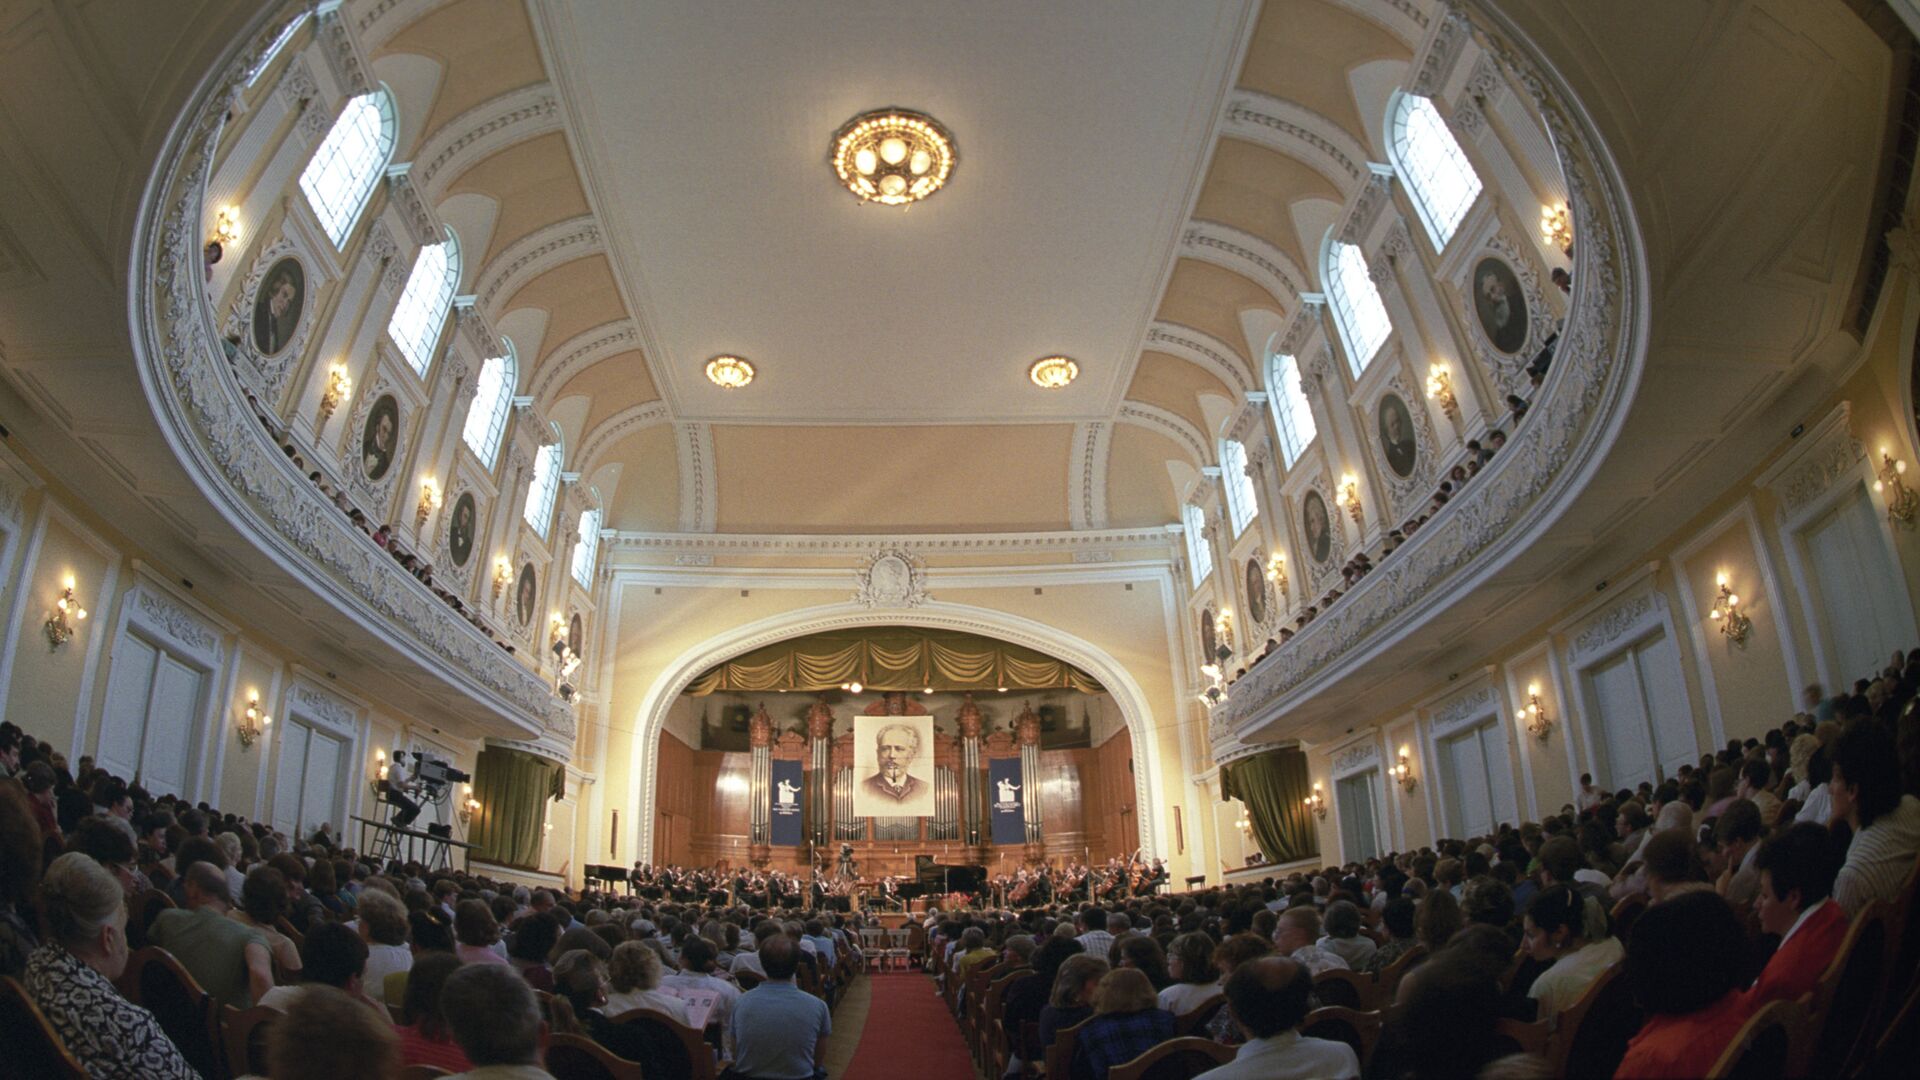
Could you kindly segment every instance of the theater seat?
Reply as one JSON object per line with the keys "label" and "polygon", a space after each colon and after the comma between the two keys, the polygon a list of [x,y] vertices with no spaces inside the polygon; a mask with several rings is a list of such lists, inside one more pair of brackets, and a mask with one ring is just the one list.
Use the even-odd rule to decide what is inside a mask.
{"label": "theater seat", "polygon": [[58,1080],[86,1080],[87,1073],[75,1059],[21,985],[9,977],[0,977],[0,1045],[5,1047],[6,1068],[10,1075]]}
{"label": "theater seat", "polygon": [[1234,1059],[1237,1049],[1204,1038],[1180,1037],[1159,1044],[1131,1061],[1112,1067],[1108,1074],[1109,1080],[1188,1080]]}

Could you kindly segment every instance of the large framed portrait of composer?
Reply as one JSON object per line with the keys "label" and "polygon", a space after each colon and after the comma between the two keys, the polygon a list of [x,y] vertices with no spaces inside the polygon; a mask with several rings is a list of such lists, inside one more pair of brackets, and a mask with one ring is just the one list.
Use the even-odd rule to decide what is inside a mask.
{"label": "large framed portrait of composer", "polygon": [[252,333],[255,350],[262,357],[274,356],[286,350],[296,336],[304,307],[306,288],[305,269],[296,257],[288,256],[280,259],[269,268],[256,292],[252,312]]}
{"label": "large framed portrait of composer", "polygon": [[477,501],[471,492],[461,493],[455,503],[448,531],[448,553],[455,568],[465,567],[471,556],[477,529]]}
{"label": "large framed portrait of composer", "polygon": [[1377,409],[1377,428],[1383,459],[1394,474],[1403,479],[1412,476],[1418,463],[1418,446],[1413,417],[1405,400],[1395,393],[1389,392],[1380,397]]}
{"label": "large framed portrait of composer", "polygon": [[1500,352],[1510,355],[1520,352],[1528,340],[1529,318],[1526,297],[1515,271],[1507,262],[1497,256],[1487,255],[1475,264],[1471,280],[1472,296],[1475,315],[1488,341]]}
{"label": "large framed portrait of composer", "polygon": [[537,578],[535,568],[531,562],[526,562],[519,573],[516,589],[515,612],[518,623],[524,628],[531,625],[537,605]]}
{"label": "large framed portrait of composer", "polygon": [[930,715],[910,716],[860,716],[855,718],[854,747],[854,815],[858,817],[927,817],[935,814],[934,718]]}
{"label": "large framed portrait of composer", "polygon": [[1332,538],[1331,517],[1324,497],[1316,490],[1309,490],[1302,499],[1301,512],[1303,535],[1308,552],[1316,563],[1325,563],[1330,559],[1332,552]]}
{"label": "large framed portrait of composer", "polygon": [[1254,624],[1264,626],[1267,622],[1267,585],[1264,567],[1259,557],[1257,556],[1248,559],[1245,569],[1246,604],[1249,616]]}
{"label": "large framed portrait of composer", "polygon": [[396,456],[400,422],[398,402],[392,394],[385,394],[378,398],[367,412],[361,439],[361,466],[367,480],[377,482],[388,473]]}

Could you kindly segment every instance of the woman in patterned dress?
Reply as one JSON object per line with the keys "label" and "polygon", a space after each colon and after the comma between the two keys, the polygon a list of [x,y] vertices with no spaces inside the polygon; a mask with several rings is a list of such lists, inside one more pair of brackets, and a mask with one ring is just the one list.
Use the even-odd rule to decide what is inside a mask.
{"label": "woman in patterned dress", "polygon": [[25,988],[75,1058],[95,1080],[198,1080],[198,1075],[166,1035],[151,1012],[124,999],[112,983],[126,967],[129,953],[125,932],[127,915],[122,889],[114,875],[84,853],[70,852],[55,860],[42,879],[41,902],[51,938],[31,955],[25,973]]}

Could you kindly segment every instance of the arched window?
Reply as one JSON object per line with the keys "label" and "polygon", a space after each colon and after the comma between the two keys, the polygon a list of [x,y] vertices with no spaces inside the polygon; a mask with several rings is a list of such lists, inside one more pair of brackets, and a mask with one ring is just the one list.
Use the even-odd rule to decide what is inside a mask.
{"label": "arched window", "polygon": [[1192,583],[1196,589],[1212,571],[1212,556],[1209,543],[1205,535],[1205,513],[1200,507],[1189,504],[1182,510],[1182,518],[1185,528]]}
{"label": "arched window", "polygon": [[1347,345],[1352,373],[1357,379],[1392,332],[1391,322],[1379,292],[1370,277],[1367,262],[1357,246],[1330,239],[1326,259],[1326,277],[1327,291],[1335,317]]}
{"label": "arched window", "polygon": [[314,212],[336,249],[343,246],[385,167],[395,141],[394,107],[390,96],[384,88],[350,99],[300,176],[299,184]]}
{"label": "arched window", "polygon": [[1430,98],[1403,93],[1397,97],[1391,122],[1391,144],[1394,167],[1410,191],[1436,251],[1444,248],[1482,190],[1481,180]]}
{"label": "arched window", "polygon": [[542,539],[547,537],[559,484],[564,452],[558,425],[553,427],[555,441],[537,451],[534,464],[534,474],[530,483],[524,510],[524,519]]}
{"label": "arched window", "polygon": [[463,439],[485,469],[491,470],[496,460],[499,446],[510,410],[513,392],[517,384],[517,358],[510,339],[502,355],[485,361],[478,376],[475,391],[464,426]]}
{"label": "arched window", "polygon": [[449,228],[442,242],[421,249],[388,325],[388,333],[414,371],[424,378],[433,358],[440,334],[453,298],[459,274],[459,252],[457,239]]}
{"label": "arched window", "polygon": [[1277,353],[1272,360],[1273,404],[1285,467],[1291,468],[1318,434],[1310,404],[1303,390],[1302,377],[1295,356]]}
{"label": "arched window", "polygon": [[574,579],[584,588],[590,588],[596,560],[602,514],[600,509],[594,508],[583,512],[579,527],[580,539],[573,552],[572,571]]}
{"label": "arched window", "polygon": [[1248,472],[1247,456],[1243,444],[1234,440],[1223,440],[1220,454],[1226,498],[1233,535],[1237,538],[1257,515],[1258,509],[1255,484]]}

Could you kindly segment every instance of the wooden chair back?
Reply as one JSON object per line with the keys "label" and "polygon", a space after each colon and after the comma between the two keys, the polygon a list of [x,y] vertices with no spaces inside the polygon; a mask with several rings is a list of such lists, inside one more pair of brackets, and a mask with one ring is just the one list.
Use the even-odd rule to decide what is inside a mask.
{"label": "wooden chair back", "polygon": [[748,970],[743,970],[733,973],[735,982],[743,992],[757,987],[763,980],[763,976]]}
{"label": "wooden chair back", "polygon": [[1395,960],[1379,971],[1376,977],[1380,996],[1379,1000],[1384,1003],[1393,1001],[1397,993],[1397,988],[1402,978],[1415,967],[1424,962],[1429,957],[1429,950],[1425,944],[1415,944]]}
{"label": "wooden chair back", "polygon": [[435,1078],[453,1075],[446,1070],[438,1067],[426,1064],[415,1064],[403,1067],[399,1074],[399,1080],[431,1080]]}
{"label": "wooden chair back", "polygon": [[123,992],[131,1000],[149,1010],[183,1056],[203,1077],[224,1076],[224,1057],[215,1002],[169,952],[151,945],[131,955],[121,980]]}
{"label": "wooden chair back", "polygon": [[641,1064],[617,1057],[589,1037],[567,1034],[555,1034],[550,1037],[545,1059],[546,1071],[557,1080],[645,1080]]}
{"label": "wooden chair back", "polygon": [[1875,901],[1854,918],[1837,953],[1816,986],[1809,1015],[1816,1034],[1813,1053],[1815,1062],[1832,1063],[1836,1075],[1845,1075],[1848,1066],[1867,1051],[1878,1034],[1873,1023],[1888,971],[1886,950],[1889,936],[1888,905]]}
{"label": "wooden chair back", "polygon": [[1108,1074],[1109,1080],[1189,1080],[1232,1060],[1236,1054],[1236,1049],[1204,1038],[1178,1037],[1156,1045],[1131,1061],[1112,1067]]}
{"label": "wooden chair back", "polygon": [[1867,1061],[1863,1073],[1868,1076],[1893,1076],[1910,1067],[1913,1062],[1920,1059],[1920,985],[1916,985],[1906,998],[1904,1003],[1888,1024]]}
{"label": "wooden chair back", "polygon": [[158,889],[146,889],[128,898],[128,917],[126,932],[129,950],[137,951],[148,946],[151,925],[160,912],[176,906],[166,893]]}
{"label": "wooden chair back", "polygon": [[920,961],[923,967],[927,941],[926,929],[921,923],[915,922],[908,927],[905,947],[908,951],[909,961]]}
{"label": "wooden chair back", "polygon": [[1175,1017],[1175,1031],[1177,1036],[1185,1036],[1203,1032],[1226,1002],[1223,994],[1214,994],[1189,1011]]}
{"label": "wooden chair back", "polygon": [[88,1073],[67,1049],[58,1034],[21,985],[10,977],[0,977],[0,1046],[4,1046],[8,1070],[18,1070],[17,1075],[55,1080],[86,1080]]}
{"label": "wooden chair back", "polygon": [[1722,1053],[1709,1075],[1734,1080],[1778,1080],[1805,1075],[1806,1052],[1811,1043],[1810,1022],[1798,1002],[1773,1001],[1753,1014]]}
{"label": "wooden chair back", "polygon": [[1031,968],[1022,966],[1016,961],[1004,965],[995,972],[978,999],[977,1020],[977,1046],[976,1059],[983,1064],[991,1063],[994,1055],[994,1030],[1004,1012],[1004,998],[1007,991],[1015,981],[1033,973]]}
{"label": "wooden chair back", "polygon": [[1649,897],[1644,894],[1635,893],[1622,898],[1615,903],[1608,914],[1613,932],[1623,943],[1629,939],[1632,926],[1647,909],[1650,903]]}
{"label": "wooden chair back", "polygon": [[1308,1014],[1300,1029],[1303,1036],[1342,1042],[1353,1048],[1364,1070],[1383,1025],[1383,1015],[1377,1011],[1362,1011],[1340,1006],[1324,1006]]}
{"label": "wooden chair back", "polygon": [[1366,1011],[1375,1008],[1376,985],[1372,977],[1347,970],[1336,969],[1322,972],[1313,977],[1314,992],[1322,1006],[1338,1006],[1360,1011]]}
{"label": "wooden chair back", "polygon": [[1043,1063],[1046,1049],[1039,1044],[1039,1026],[1038,1021],[1022,1021],[1019,1037],[1020,1058],[1029,1065],[1037,1067]]}
{"label": "wooden chair back", "polygon": [[1582,1080],[1593,1077],[1611,1079],[1625,1055],[1628,1042],[1641,1028],[1645,1015],[1633,998],[1620,964],[1612,965],[1579,1000],[1552,1020],[1555,1033],[1547,1054],[1554,1074],[1567,1080]]}
{"label": "wooden chair back", "polygon": [[1522,1053],[1545,1057],[1550,1043],[1553,1023],[1549,1020],[1538,1020],[1530,1023],[1504,1017],[1496,1020],[1493,1037],[1504,1045],[1506,1054]]}
{"label": "wooden chair back", "polygon": [[701,1031],[681,1023],[671,1015],[652,1009],[642,1008],[630,1010],[608,1018],[611,1023],[631,1026],[645,1038],[649,1053],[642,1059],[647,1065],[648,1080],[672,1080],[679,1077],[688,1080],[714,1080],[716,1070],[713,1055]]}
{"label": "wooden chair back", "polygon": [[259,1005],[243,1010],[226,1007],[220,1009],[224,1049],[229,1070],[235,1076],[249,1074],[264,1076],[269,1074],[267,1058],[267,1038],[272,1025],[281,1014],[278,1010]]}
{"label": "wooden chair back", "polygon": [[1072,1063],[1077,1045],[1078,1032],[1086,1022],[1057,1030],[1054,1041],[1046,1046],[1044,1051],[1045,1075],[1050,1078],[1068,1078],[1072,1076]]}

